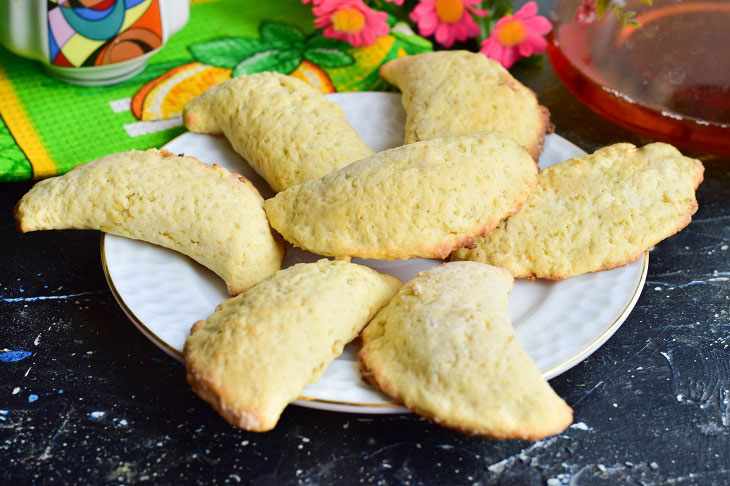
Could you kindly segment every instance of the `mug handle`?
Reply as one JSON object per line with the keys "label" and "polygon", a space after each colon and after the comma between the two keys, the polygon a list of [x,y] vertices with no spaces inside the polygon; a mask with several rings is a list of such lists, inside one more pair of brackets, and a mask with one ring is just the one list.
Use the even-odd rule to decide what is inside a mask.
{"label": "mug handle", "polygon": [[164,43],[173,35],[183,28],[189,19],[189,0],[159,0],[163,22],[163,29]]}

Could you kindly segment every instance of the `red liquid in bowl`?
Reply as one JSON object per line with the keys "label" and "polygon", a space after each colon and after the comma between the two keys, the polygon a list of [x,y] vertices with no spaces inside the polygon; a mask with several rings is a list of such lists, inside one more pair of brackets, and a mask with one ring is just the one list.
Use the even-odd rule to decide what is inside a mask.
{"label": "red liquid in bowl", "polygon": [[[636,132],[683,147],[704,152],[730,155],[730,1],[706,1],[698,2],[659,0],[652,7],[642,6],[636,18],[643,24],[640,28],[630,27],[622,29],[611,13],[593,25],[584,28],[573,21],[575,2],[566,1],[558,5],[556,26],[549,40],[548,55],[557,74],[571,91],[582,101],[601,115]],[[566,19],[561,24],[561,7]]]}

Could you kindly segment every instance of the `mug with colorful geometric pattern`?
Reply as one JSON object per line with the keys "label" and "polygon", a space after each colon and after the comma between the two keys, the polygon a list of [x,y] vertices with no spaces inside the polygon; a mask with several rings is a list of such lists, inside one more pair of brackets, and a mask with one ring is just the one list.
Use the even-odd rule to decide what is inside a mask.
{"label": "mug with colorful geometric pattern", "polygon": [[188,21],[190,0],[0,0],[0,41],[0,43],[16,54],[40,61],[52,75],[66,82],[84,85],[101,85],[117,83],[133,76],[145,68],[147,59],[161,48],[169,37],[181,29]]}

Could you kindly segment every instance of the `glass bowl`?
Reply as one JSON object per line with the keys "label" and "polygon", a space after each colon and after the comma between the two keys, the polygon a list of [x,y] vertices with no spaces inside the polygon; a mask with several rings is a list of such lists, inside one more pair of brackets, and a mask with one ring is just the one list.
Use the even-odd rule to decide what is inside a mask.
{"label": "glass bowl", "polygon": [[640,27],[622,27],[611,11],[589,26],[581,25],[574,19],[581,0],[559,0],[551,15],[555,27],[549,37],[547,53],[554,70],[570,91],[590,108],[609,120],[644,135],[688,149],[730,156],[730,3],[726,0],[654,0],[653,6],[630,0],[626,10],[636,10]]}

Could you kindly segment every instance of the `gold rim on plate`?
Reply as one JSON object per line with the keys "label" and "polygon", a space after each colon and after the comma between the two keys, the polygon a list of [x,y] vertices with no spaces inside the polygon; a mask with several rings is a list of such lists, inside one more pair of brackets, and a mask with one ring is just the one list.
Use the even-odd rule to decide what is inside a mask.
{"label": "gold rim on plate", "polygon": [[[610,326],[599,336],[587,346],[573,356],[543,372],[542,376],[550,379],[568,370],[586,358],[611,337],[627,318],[640,296],[648,271],[648,251],[643,254],[644,258],[642,272],[631,298],[625,307]],[[103,271],[112,294],[123,311],[136,327],[151,341],[170,356],[184,362],[182,353],[170,346],[145,325],[132,311],[126,304],[114,284],[109,272],[105,255],[105,241],[106,233],[102,232],[100,248]],[[328,400],[304,396],[298,396],[297,400],[333,405],[369,408],[403,408],[403,405],[393,402],[378,403],[374,404]]]}

